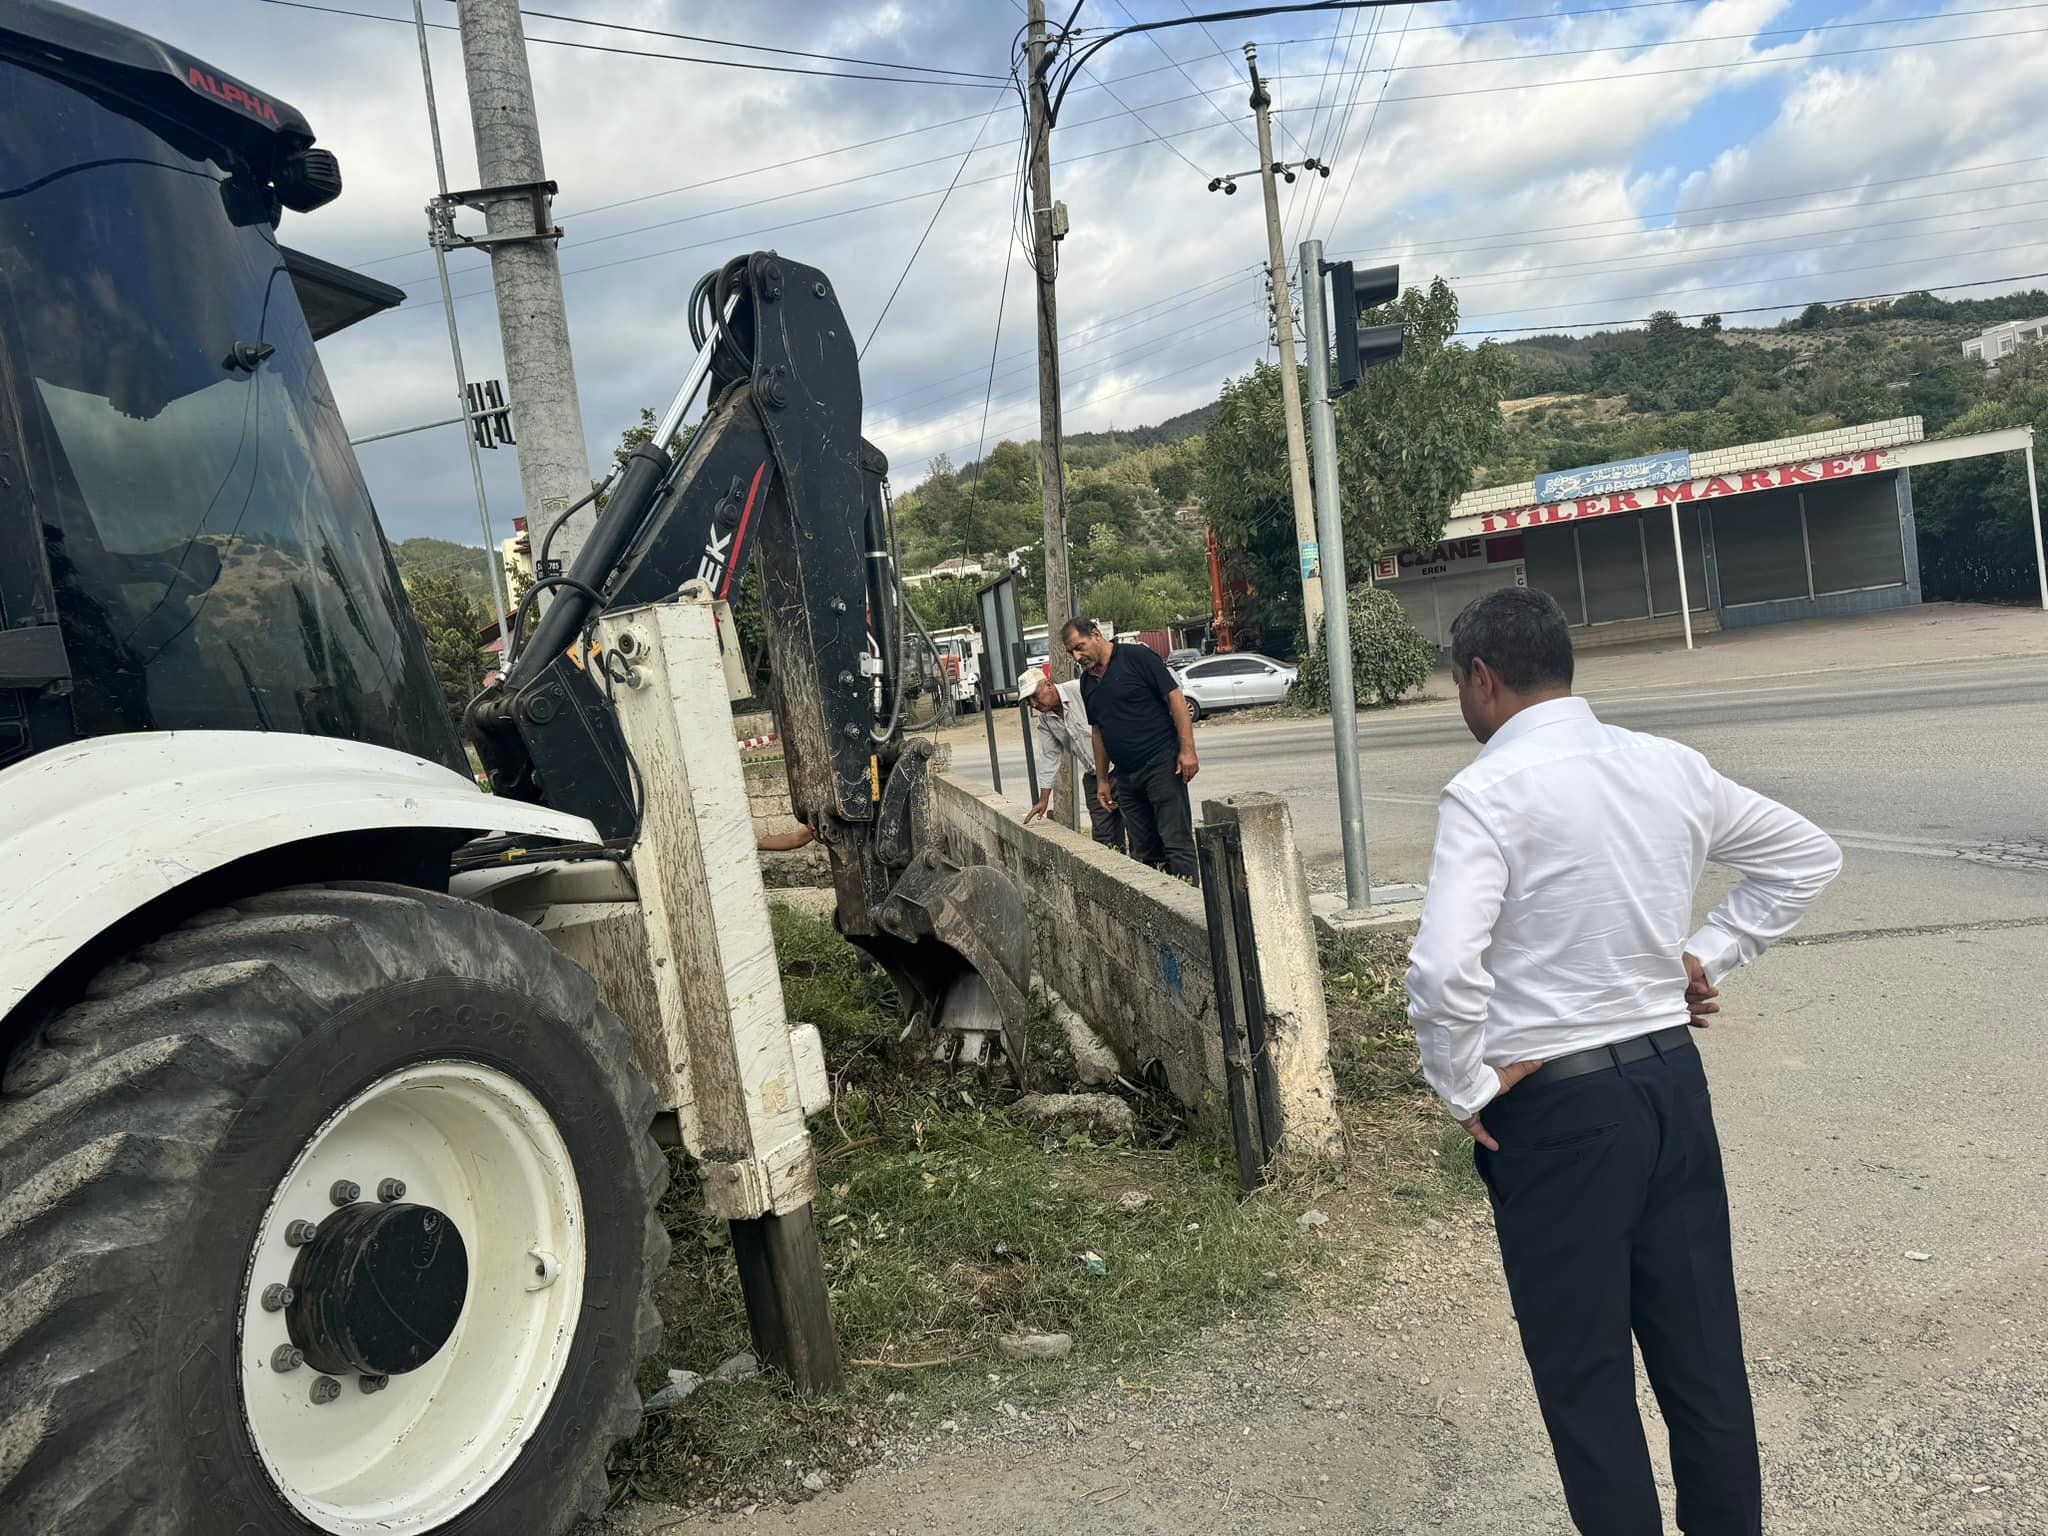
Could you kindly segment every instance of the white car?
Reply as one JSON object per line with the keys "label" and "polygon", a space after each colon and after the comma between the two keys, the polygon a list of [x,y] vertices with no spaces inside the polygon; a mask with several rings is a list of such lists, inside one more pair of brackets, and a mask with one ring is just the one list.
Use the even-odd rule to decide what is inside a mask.
{"label": "white car", "polygon": [[1178,674],[1180,686],[1187,699],[1191,716],[1198,720],[1214,710],[1281,702],[1296,679],[1297,668],[1251,652],[1206,657],[1186,666]]}

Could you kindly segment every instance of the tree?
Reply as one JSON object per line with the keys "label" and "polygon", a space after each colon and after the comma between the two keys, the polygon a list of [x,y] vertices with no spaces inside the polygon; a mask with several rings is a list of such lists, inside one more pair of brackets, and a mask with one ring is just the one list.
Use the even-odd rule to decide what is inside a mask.
{"label": "tree", "polygon": [[1685,326],[1675,311],[1661,310],[1652,313],[1647,322],[1647,341],[1652,348],[1666,348],[1683,342],[1685,338]]}
{"label": "tree", "polygon": [[1817,301],[1808,305],[1798,318],[1797,324],[1800,329],[1813,329],[1827,325],[1832,313],[1825,303]]}
{"label": "tree", "polygon": [[459,728],[464,709],[481,688],[492,661],[477,638],[487,621],[481,605],[471,598],[452,577],[422,573],[406,581],[407,593],[446,705]]}
{"label": "tree", "polygon": [[[1349,593],[1349,622],[1355,702],[1366,707],[1391,705],[1404,694],[1426,682],[1436,663],[1436,650],[1417,630],[1397,598],[1384,588],[1359,588]],[[1326,709],[1330,706],[1330,681],[1327,653],[1320,649],[1304,661],[1291,694],[1293,700],[1309,708]]]}
{"label": "tree", "polygon": [[1373,313],[1370,324],[1401,320],[1408,334],[1401,359],[1368,372],[1357,390],[1338,403],[1336,426],[1348,575],[1360,575],[1376,553],[1398,548],[1428,549],[1438,543],[1455,500],[1474,486],[1474,473],[1505,436],[1500,404],[1511,371],[1507,353],[1493,341],[1471,349],[1453,341],[1460,317],[1456,294],[1441,277],[1427,291],[1411,288],[1400,300]]}
{"label": "tree", "polygon": [[1219,396],[1217,413],[1208,423],[1201,481],[1203,503],[1219,541],[1238,553],[1252,592],[1248,616],[1260,623],[1299,623],[1299,581],[1278,368],[1260,361],[1244,378],[1226,381]]}
{"label": "tree", "polygon": [[1709,314],[1702,317],[1699,328],[1702,333],[1713,336],[1717,336],[1721,333],[1723,326],[1722,317],[1718,314]]}
{"label": "tree", "polygon": [[1152,483],[1164,506],[1170,509],[1185,505],[1194,493],[1197,477],[1196,467],[1184,458],[1175,458],[1153,467],[1150,476]]}

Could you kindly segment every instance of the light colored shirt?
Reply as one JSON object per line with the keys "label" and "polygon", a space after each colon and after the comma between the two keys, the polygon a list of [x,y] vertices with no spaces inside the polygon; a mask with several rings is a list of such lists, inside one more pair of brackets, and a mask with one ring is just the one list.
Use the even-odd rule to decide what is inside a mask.
{"label": "light colored shirt", "polygon": [[1036,748],[1041,786],[1054,783],[1062,756],[1074,758],[1077,773],[1092,773],[1095,767],[1092,730],[1081,694],[1081,685],[1078,677],[1054,685],[1061,701],[1061,710],[1048,713],[1033,711],[1036,722]]}
{"label": "light colored shirt", "polygon": [[[1686,1022],[1684,952],[1693,953],[1714,982],[1785,936],[1840,869],[1841,853],[1832,839],[1804,817],[1721,776],[1697,750],[1601,723],[1583,699],[1565,697],[1532,706],[1511,717],[1443,793],[1431,871],[1408,979],[1409,1011],[1427,1081],[1455,1118],[1468,1120],[1500,1091],[1495,1068],[1526,1060],[1546,1060]],[[1689,932],[1697,883],[1708,861],[1735,869],[1745,878],[1696,932]]]}

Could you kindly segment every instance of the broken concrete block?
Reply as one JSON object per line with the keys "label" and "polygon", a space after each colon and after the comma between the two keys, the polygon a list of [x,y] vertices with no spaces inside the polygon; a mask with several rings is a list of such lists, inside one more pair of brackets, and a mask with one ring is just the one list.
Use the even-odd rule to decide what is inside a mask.
{"label": "broken concrete block", "polygon": [[1011,1115],[1026,1125],[1065,1132],[1081,1132],[1104,1140],[1132,1135],[1135,1130],[1135,1118],[1130,1106],[1121,1099],[1105,1094],[1028,1094],[1009,1107]]}

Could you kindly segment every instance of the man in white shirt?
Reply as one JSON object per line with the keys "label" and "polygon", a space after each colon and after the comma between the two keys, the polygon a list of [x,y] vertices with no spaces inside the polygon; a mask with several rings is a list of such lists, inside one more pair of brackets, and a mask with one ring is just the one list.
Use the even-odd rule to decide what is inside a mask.
{"label": "man in white shirt", "polygon": [[[1686,1536],[1757,1536],[1763,1527],[1756,1433],[1740,1335],[1725,1184],[1705,1073],[1689,1031],[1718,1011],[1716,982],[1788,933],[1841,867],[1835,842],[1805,818],[1722,777],[1692,748],[1602,724],[1570,690],[1574,664],[1565,616],[1548,594],[1513,587],[1479,597],[1453,623],[1451,651],[1463,717],[1483,749],[1444,791],[1431,873],[1408,980],[1410,1011],[1427,1082],[1475,1140],[1474,1162],[1489,1192],[1519,1330],[1574,1522],[1585,1536],[1654,1536],[1663,1529],[1634,1388],[1633,1334],[1668,1427],[1679,1523]],[[1734,868],[1744,879],[1696,932],[1690,929],[1696,885],[1707,861]]]}
{"label": "man in white shirt", "polygon": [[1093,841],[1122,853],[1127,849],[1122,813],[1115,801],[1113,774],[1108,806],[1098,792],[1092,730],[1083,701],[1079,677],[1055,685],[1047,673],[1033,666],[1018,679],[1017,692],[1035,711],[1037,764],[1043,785],[1038,800],[1024,818],[1026,823],[1048,814],[1061,765],[1081,776],[1082,792],[1090,816]]}

